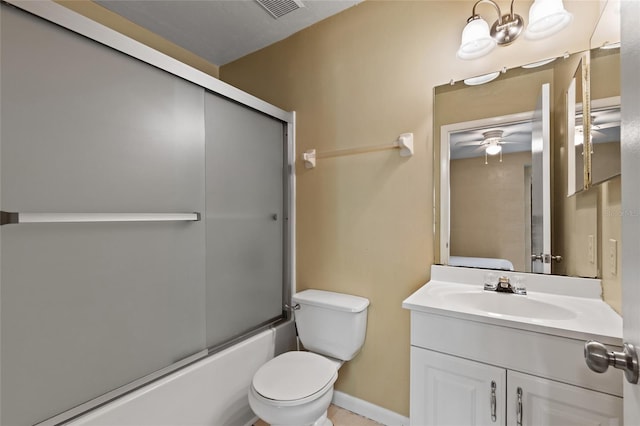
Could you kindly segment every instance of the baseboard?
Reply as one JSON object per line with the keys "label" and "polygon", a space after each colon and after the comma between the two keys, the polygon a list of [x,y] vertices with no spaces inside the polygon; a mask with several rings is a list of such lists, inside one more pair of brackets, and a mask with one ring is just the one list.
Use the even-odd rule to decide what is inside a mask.
{"label": "baseboard", "polygon": [[254,416],[252,420],[244,424],[243,426],[253,426],[257,421],[258,423],[259,418],[256,416]]}
{"label": "baseboard", "polygon": [[370,419],[387,426],[409,426],[409,418],[382,407],[376,405],[339,391],[334,391],[333,400],[332,399],[333,404],[340,407]]}

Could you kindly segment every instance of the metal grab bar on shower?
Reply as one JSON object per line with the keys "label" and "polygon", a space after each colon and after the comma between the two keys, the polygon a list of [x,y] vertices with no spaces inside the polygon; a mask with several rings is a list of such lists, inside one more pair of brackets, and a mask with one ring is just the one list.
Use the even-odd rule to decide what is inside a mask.
{"label": "metal grab bar on shower", "polygon": [[79,223],[102,222],[146,222],[169,221],[201,221],[201,214],[197,212],[189,213],[21,213],[0,211],[0,225],[28,223]]}

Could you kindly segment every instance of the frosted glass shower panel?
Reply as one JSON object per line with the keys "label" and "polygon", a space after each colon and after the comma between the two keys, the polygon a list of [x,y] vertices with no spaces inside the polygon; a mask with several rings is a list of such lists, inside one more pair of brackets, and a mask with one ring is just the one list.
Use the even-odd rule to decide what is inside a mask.
{"label": "frosted glass shower panel", "polygon": [[[2,425],[32,425],[205,349],[204,274],[205,226],[202,222],[50,223],[7,224],[0,228],[2,261],[0,297],[1,303]],[[204,212],[204,89],[2,3],[1,10],[1,112],[1,206],[4,211],[28,213],[170,213]]]}
{"label": "frosted glass shower panel", "polygon": [[230,101],[208,92],[205,96],[206,136],[206,228],[207,264],[206,276],[207,308],[207,344],[210,348],[261,324],[282,316],[283,269],[283,247],[284,161],[285,143],[283,123],[246,107]]}

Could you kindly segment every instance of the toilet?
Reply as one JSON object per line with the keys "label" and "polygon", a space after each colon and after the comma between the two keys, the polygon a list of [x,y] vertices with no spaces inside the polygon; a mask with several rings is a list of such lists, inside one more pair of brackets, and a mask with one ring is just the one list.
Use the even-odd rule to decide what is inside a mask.
{"label": "toilet", "polygon": [[261,366],[255,374],[248,394],[249,404],[256,415],[272,426],[332,426],[333,424],[326,414],[333,395],[333,386],[338,376],[338,370],[344,362],[353,359],[360,350],[365,340],[367,317],[368,299],[362,297],[333,292],[309,289],[295,294],[292,298],[295,309],[295,321],[300,340],[307,351],[292,351],[279,355]]}

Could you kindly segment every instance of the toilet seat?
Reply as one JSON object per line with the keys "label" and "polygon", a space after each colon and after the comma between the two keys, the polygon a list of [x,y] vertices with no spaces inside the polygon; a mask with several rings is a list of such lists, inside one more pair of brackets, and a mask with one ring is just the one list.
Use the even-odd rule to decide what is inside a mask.
{"label": "toilet seat", "polygon": [[252,386],[256,393],[266,399],[280,402],[301,403],[318,393],[333,385],[337,378],[337,368],[335,363],[324,357],[314,353],[299,351],[292,351],[277,356],[259,368],[253,378]]}

